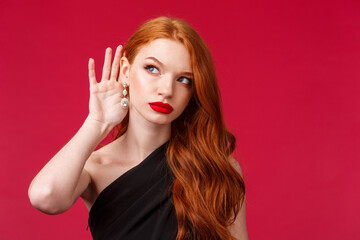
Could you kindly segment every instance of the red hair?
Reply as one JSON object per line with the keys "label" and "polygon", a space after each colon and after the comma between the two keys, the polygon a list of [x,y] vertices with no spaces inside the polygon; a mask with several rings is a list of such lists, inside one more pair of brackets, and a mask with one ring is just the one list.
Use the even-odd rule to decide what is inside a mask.
{"label": "red hair", "polygon": [[[226,240],[235,239],[227,229],[234,221],[243,203],[245,195],[245,185],[242,177],[233,167],[229,160],[235,147],[235,137],[226,129],[222,115],[221,99],[214,67],[211,55],[205,43],[189,24],[180,19],[164,17],[159,17],[148,21],[139,28],[126,44],[125,53],[130,64],[133,62],[140,48],[159,38],[165,38],[179,41],[185,45],[191,57],[192,70],[194,75],[193,84],[193,95],[188,105],[182,114],[171,125],[171,136],[167,152],[167,161],[175,177],[172,192],[178,223],[178,229],[177,240],[190,238],[197,239],[217,239]],[[117,139],[127,130],[128,116],[118,127]]]}

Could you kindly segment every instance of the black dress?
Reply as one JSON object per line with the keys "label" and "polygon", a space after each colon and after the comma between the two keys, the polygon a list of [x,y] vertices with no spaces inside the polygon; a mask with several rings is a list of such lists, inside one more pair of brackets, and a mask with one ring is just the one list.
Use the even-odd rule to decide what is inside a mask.
{"label": "black dress", "polygon": [[166,161],[166,154],[167,142],[154,151],[138,165],[123,174],[103,190],[99,195],[92,207],[89,213],[89,226],[94,240],[114,240],[157,240],[164,239],[168,240],[175,239],[177,234],[177,222],[175,210],[172,201],[172,196],[171,191],[174,177]]}

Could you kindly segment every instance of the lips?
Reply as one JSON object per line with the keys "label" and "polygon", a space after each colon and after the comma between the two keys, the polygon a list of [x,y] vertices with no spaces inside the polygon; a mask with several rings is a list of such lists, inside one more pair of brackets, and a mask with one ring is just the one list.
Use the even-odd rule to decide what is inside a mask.
{"label": "lips", "polygon": [[152,102],[148,104],[150,105],[150,107],[155,111],[161,113],[168,114],[172,112],[173,110],[172,106],[166,103],[158,102]]}

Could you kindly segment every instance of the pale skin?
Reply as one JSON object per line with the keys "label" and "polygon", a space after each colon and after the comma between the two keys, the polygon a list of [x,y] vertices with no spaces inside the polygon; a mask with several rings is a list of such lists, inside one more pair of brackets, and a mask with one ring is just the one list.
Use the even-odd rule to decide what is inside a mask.
{"label": "pale skin", "polygon": [[[48,214],[58,214],[66,211],[81,197],[89,210],[102,190],[122,174],[138,164],[157,148],[170,139],[171,129],[171,122],[177,118],[184,110],[192,95],[191,82],[191,65],[190,56],[184,45],[176,41],[165,39],[158,39],[141,48],[131,65],[123,54],[123,49],[121,45],[117,47],[114,58],[111,64],[112,52],[110,48],[106,49],[101,81],[97,81],[95,77],[95,64],[93,59],[89,59],[89,76],[90,90],[89,113],[79,130],[67,144],[48,162],[32,181],[29,188],[29,197],[33,206],[39,210]],[[129,110],[129,123],[127,132],[122,136],[98,150],[94,151],[96,147],[116,125],[124,119]],[[245,208],[245,203],[239,213],[234,223],[229,229],[233,236],[239,239],[248,239],[246,227]],[[154,111],[149,106],[149,102],[160,102],[169,103],[175,110],[169,114],[165,114]],[[120,105],[124,81],[129,87],[130,103],[128,109],[123,109]],[[241,173],[240,167],[236,160],[231,158],[231,162],[237,170]]]}

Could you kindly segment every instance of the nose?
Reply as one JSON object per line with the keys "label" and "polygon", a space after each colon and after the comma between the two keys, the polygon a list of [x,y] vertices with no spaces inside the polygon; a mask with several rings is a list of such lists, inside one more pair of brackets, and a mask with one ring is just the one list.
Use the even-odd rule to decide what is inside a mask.
{"label": "nose", "polygon": [[163,96],[164,98],[168,98],[172,96],[173,95],[174,87],[174,82],[172,77],[170,76],[163,76],[161,80],[160,82],[159,80],[158,93],[158,94]]}

